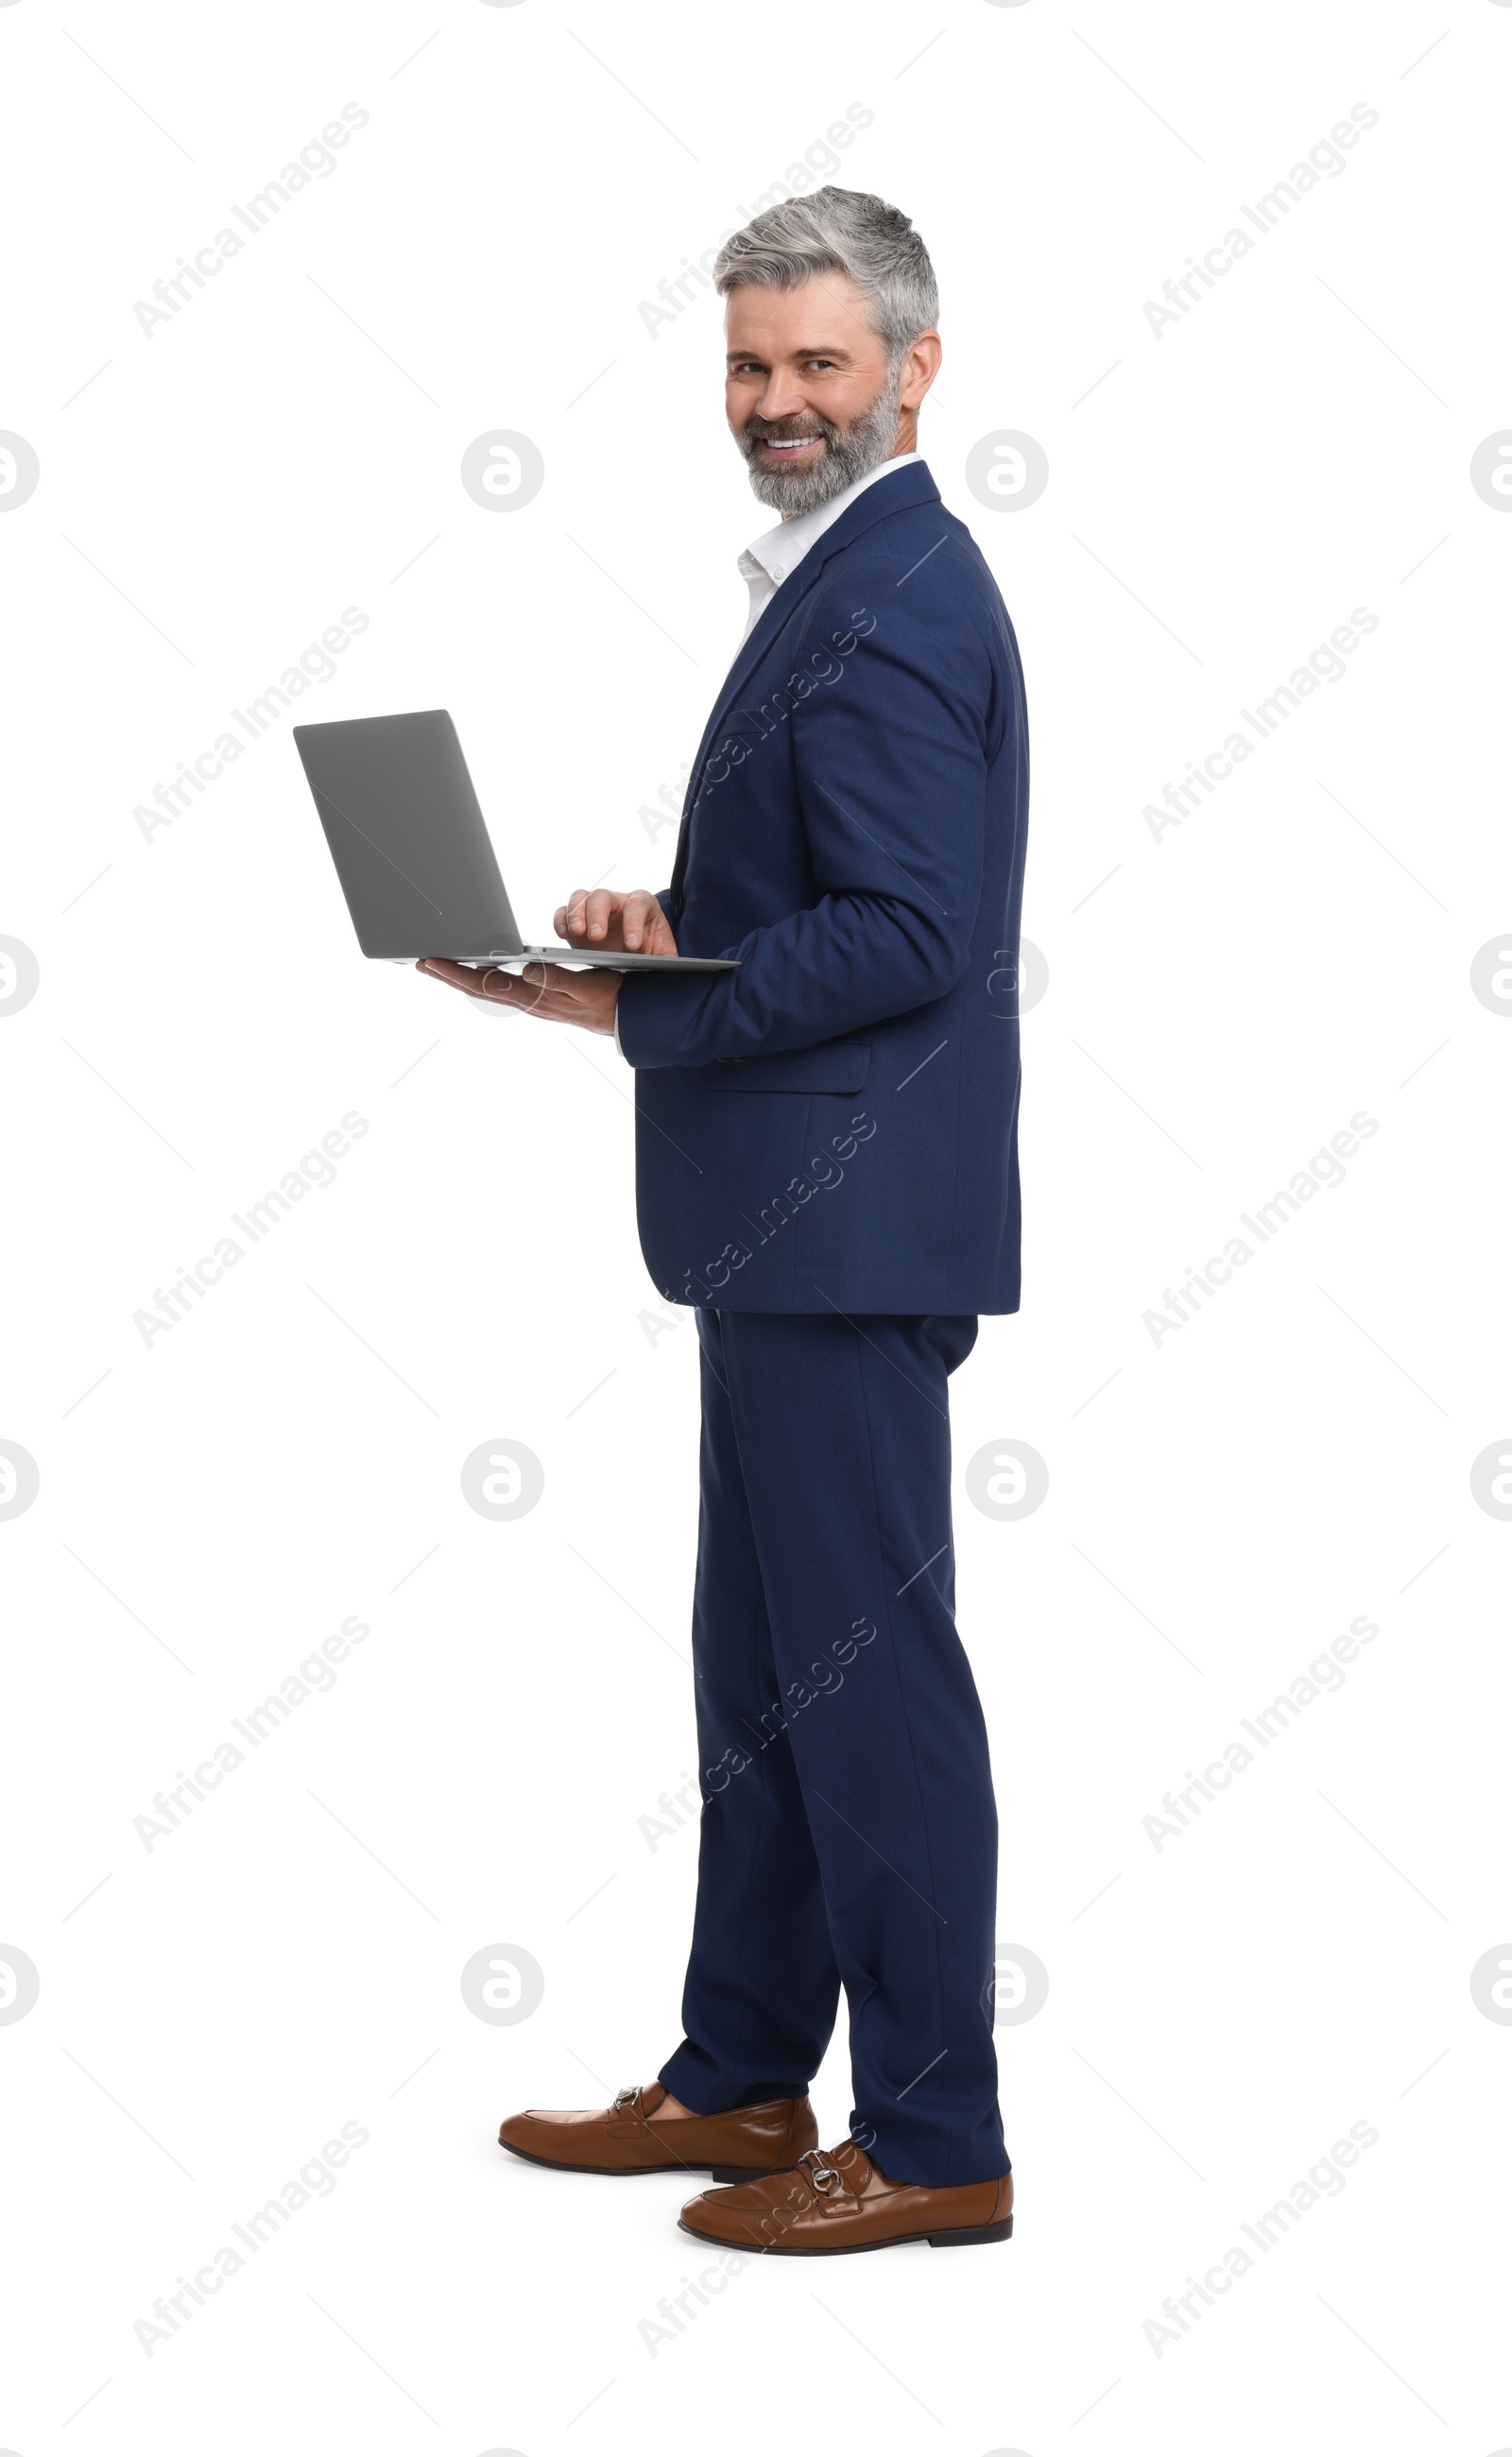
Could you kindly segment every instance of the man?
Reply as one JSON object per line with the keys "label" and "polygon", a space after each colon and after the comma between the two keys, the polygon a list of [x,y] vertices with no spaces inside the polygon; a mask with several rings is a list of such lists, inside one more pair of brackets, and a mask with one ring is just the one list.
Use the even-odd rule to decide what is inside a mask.
{"label": "man", "polygon": [[[1012,2181],[1000,2125],[992,2036],[996,1821],[984,1718],[954,1622],[947,1376],[972,1349],[979,1313],[1015,1311],[1019,1297],[1017,951],[1027,798],[1027,738],[1019,652],[999,592],[966,528],[944,509],[917,446],[918,412],[942,359],[931,262],[906,217],[876,197],[830,187],[765,211],[720,252],[714,279],[727,301],[727,416],[757,498],[783,518],[741,558],[751,619],[692,769],[671,886],[658,895],[575,891],[555,919],[570,943],[739,958],[738,971],[692,977],[535,969],[522,979],[430,960],[421,968],[472,994],[609,1034],[636,1073],[638,1225],[647,1264],[665,1299],[696,1307],[702,1374],[701,1511],[694,1617],[702,1816],[697,1903],[683,2009],[686,2036],[653,2084],[622,2093],[608,2111],[522,2113],[502,2126],[505,2146],[548,2165],[607,2174],[708,2170],[723,2186],[688,2202],[681,2223],[710,2241],[790,2253],[1003,2240],[1011,2231]],[[823,2155],[807,2094],[845,1987],[856,2101],[846,2142]]]}

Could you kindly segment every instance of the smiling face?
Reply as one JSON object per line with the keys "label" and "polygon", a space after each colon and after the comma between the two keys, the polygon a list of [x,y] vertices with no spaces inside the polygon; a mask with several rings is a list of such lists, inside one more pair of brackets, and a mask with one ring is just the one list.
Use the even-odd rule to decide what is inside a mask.
{"label": "smiling face", "polygon": [[822,506],[892,455],[916,448],[918,408],[941,362],[941,339],[933,330],[920,335],[891,371],[887,345],[874,326],[868,295],[844,276],[834,272],[787,292],[738,283],[727,296],[726,414],[733,434],[749,465],[753,489],[759,501],[788,516]]}

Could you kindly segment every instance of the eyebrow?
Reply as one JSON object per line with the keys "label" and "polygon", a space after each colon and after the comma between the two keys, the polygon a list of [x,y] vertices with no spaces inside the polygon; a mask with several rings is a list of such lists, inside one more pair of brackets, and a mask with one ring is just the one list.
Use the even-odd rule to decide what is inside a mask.
{"label": "eyebrow", "polygon": [[[825,341],[800,345],[786,355],[794,357],[824,356],[839,359],[848,360],[854,355],[842,345],[833,341]],[[744,350],[732,350],[727,353],[727,364],[763,355],[757,350],[749,348]]]}

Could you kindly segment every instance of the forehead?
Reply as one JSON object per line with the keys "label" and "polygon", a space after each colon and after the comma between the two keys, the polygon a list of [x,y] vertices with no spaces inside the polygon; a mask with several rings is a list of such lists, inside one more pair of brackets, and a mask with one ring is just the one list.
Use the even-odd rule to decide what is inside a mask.
{"label": "forehead", "polygon": [[732,357],[750,353],[764,359],[793,358],[817,353],[859,362],[883,353],[883,344],[871,320],[867,296],[847,277],[838,272],[821,276],[791,290],[777,291],[753,283],[737,285],[726,298],[727,346]]}

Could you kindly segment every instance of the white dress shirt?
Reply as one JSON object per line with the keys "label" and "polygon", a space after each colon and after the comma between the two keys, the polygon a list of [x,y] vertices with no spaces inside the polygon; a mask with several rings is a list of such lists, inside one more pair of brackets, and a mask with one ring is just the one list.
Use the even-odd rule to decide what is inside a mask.
{"label": "white dress shirt", "polygon": [[[822,506],[804,513],[787,517],[739,554],[738,570],[747,583],[750,595],[749,611],[740,645],[744,644],[768,603],[818,541],[865,489],[892,472],[920,460],[917,450],[894,455]],[[616,1049],[620,1050],[617,1012],[613,1030]]]}

